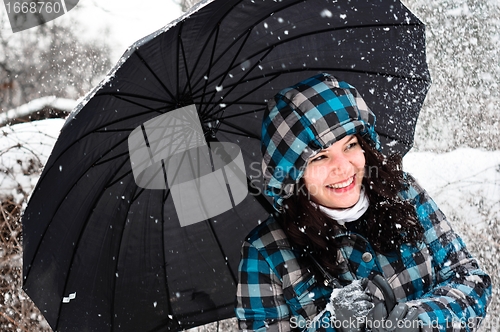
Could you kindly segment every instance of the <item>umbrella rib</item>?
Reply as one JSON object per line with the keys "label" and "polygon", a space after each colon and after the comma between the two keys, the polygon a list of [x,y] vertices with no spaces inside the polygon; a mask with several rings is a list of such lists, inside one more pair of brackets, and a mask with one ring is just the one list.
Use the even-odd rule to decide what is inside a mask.
{"label": "umbrella rib", "polygon": [[[116,278],[113,278],[112,295],[111,306],[111,331],[115,330],[114,329],[115,306],[116,284]],[[125,225],[124,225],[121,231],[120,242],[118,246],[118,250],[115,261],[116,261],[115,268],[114,267],[115,277],[118,272],[118,267],[119,261],[122,245],[123,235],[125,231]],[[129,206],[131,206],[133,202],[131,201],[130,200]],[[120,168],[125,164],[124,162]],[[104,193],[105,190],[101,191]]]}
{"label": "umbrella rib", "polygon": [[[123,179],[124,178],[134,172],[131,169],[123,174],[115,180],[114,181],[109,183],[105,188],[105,189],[110,187],[112,186]],[[146,185],[154,181],[154,180],[153,176]],[[132,199],[133,200],[137,199],[137,196]],[[122,155],[129,154],[127,153],[126,153]],[[144,188],[143,189],[144,191]]]}
{"label": "umbrella rib", "polygon": [[[155,180],[155,177],[153,175],[150,180],[143,186],[139,187],[141,188],[141,190],[137,195],[132,198],[132,202],[136,200],[147,188],[148,185]],[[122,179],[126,176],[130,174],[133,171],[129,171],[125,173],[112,183],[111,182],[110,186],[113,185]],[[156,175],[161,171],[160,169],[154,174]],[[164,168],[164,162],[165,161],[161,160],[163,166]]]}
{"label": "umbrella rib", "polygon": [[151,101],[159,102],[169,104],[168,100],[158,98],[148,97],[138,94],[123,92],[101,92],[97,94],[96,93],[96,97],[105,96],[111,96],[142,107],[148,108],[148,107],[137,102],[124,98],[125,97],[131,97],[144,100]]}
{"label": "umbrella rib", "polygon": [[[214,55],[215,55],[215,50],[217,43],[220,31],[220,24],[217,24],[217,28],[215,29],[215,33],[212,50],[211,53],[209,65],[205,76],[208,78],[209,76],[210,78],[210,73],[212,68]],[[204,84],[203,86],[203,90],[201,102],[205,102],[204,101],[206,90],[208,86],[208,79],[206,79]],[[206,113],[205,110],[200,110],[200,115],[202,116]],[[210,100],[212,100],[215,95],[212,91],[212,96]],[[192,88],[191,90],[191,95],[192,93]],[[214,31],[212,31],[213,35]],[[208,46],[208,42],[206,45]]]}
{"label": "umbrella rib", "polygon": [[[336,72],[344,72],[359,73],[371,75],[376,76],[390,77],[402,79],[408,78],[402,75],[388,74],[383,74],[373,71],[350,69],[335,69]],[[306,67],[308,68],[292,69],[287,70],[287,73],[291,73],[305,71],[319,71],[332,70],[331,68],[321,67]],[[249,95],[260,87],[260,86],[240,97],[236,100],[232,102],[226,102],[227,105],[231,105],[237,102],[238,104],[255,105],[261,106],[265,103],[242,102],[239,100]],[[282,72],[276,72],[274,73],[268,73],[268,75],[276,75],[271,79],[267,80],[266,82],[261,85],[262,86],[270,82],[279,76],[283,74]],[[261,79],[261,77],[250,77],[244,81],[251,81]],[[422,82],[427,80],[423,78],[411,78],[414,80]],[[237,86],[240,82],[229,85],[232,86]],[[212,113],[215,114],[221,111],[219,111]]]}
{"label": "umbrella rib", "polygon": [[[234,84],[229,91],[226,92],[225,95],[226,96],[232,92],[239,84],[245,80],[246,80],[247,76],[258,66],[262,59],[266,57],[272,50],[274,48],[270,48],[247,72],[247,73],[240,78],[237,83]],[[233,102],[231,103],[235,103],[239,100],[245,97],[269,82],[276,78],[279,74],[277,76],[270,79],[260,85],[252,90],[248,92],[244,95],[238,98]],[[224,107],[216,112],[213,112],[212,115],[214,115],[225,111]],[[213,105],[210,111],[214,109],[216,105]]]}
{"label": "umbrella rib", "polygon": [[[237,284],[238,281],[231,268],[228,261],[227,260],[227,256],[219,239],[216,233],[213,225],[212,218],[208,218],[205,222],[208,226],[210,229],[212,235],[215,240],[217,246],[222,257],[223,261],[225,261],[228,268],[229,273],[234,283]],[[233,205],[233,209],[235,208],[234,203],[231,199],[231,204]],[[219,142],[221,142],[216,138],[215,140]]]}
{"label": "umbrella rib", "polygon": [[[217,60],[214,62],[216,63],[221,59],[223,55],[241,39],[246,34],[242,34],[235,38],[234,40],[221,54]],[[271,15],[267,15],[256,21],[254,21],[254,23],[248,27],[246,35],[249,36],[251,32],[256,25],[263,21]],[[273,15],[277,12],[287,9],[287,8],[295,5],[304,1],[305,0],[300,0],[292,2],[288,5],[282,7],[277,11],[272,14]],[[221,18],[217,24],[217,25],[221,25],[226,16],[228,16],[232,10],[236,7],[236,3],[232,8],[227,11]],[[208,39],[203,48],[203,50],[208,43]],[[195,85],[198,85],[200,81],[196,81]],[[245,44],[248,37],[247,37],[245,41],[241,47]],[[200,52],[200,58],[202,53],[203,52]],[[213,34],[213,29],[211,33]],[[229,72],[229,70],[225,72]],[[236,57],[235,55],[234,60]],[[219,76],[216,77],[220,77],[220,74]],[[195,67],[193,70],[194,71]]]}
{"label": "umbrella rib", "polygon": [[[179,77],[180,79],[180,55],[179,51],[181,51],[184,59],[184,63],[186,64],[186,54],[184,53],[184,49],[179,46],[182,44],[182,36],[181,38],[183,27],[184,29],[184,21],[182,21],[180,27],[177,42],[177,53],[176,64],[177,72],[176,79],[177,87],[177,91],[181,91]],[[201,52],[198,58],[195,63],[195,65],[193,69],[194,74],[194,70],[197,66],[201,58]],[[189,84],[191,84],[191,74],[190,76],[188,72],[187,75]],[[204,42],[208,44],[208,39]],[[187,72],[187,65],[185,69]]]}
{"label": "umbrella rib", "polygon": [[177,71],[176,80],[176,84],[177,92],[180,91],[180,80],[179,82],[180,74],[180,66],[179,62],[180,54],[179,55],[180,48],[179,43],[180,45],[180,37],[182,33],[184,26],[184,21],[181,21],[179,29],[179,33],[178,35],[179,37],[176,44],[177,48],[176,67]]}
{"label": "umbrella rib", "polygon": [[[111,122],[101,126],[101,127],[94,130],[93,132],[100,132],[101,129],[109,125],[118,123],[122,121],[131,119],[138,116],[142,116],[151,112],[156,112],[160,114],[159,115],[167,113],[161,111],[163,110],[167,111],[168,106],[164,106],[157,108],[152,108],[129,99],[122,97],[124,96],[142,98],[141,96],[133,94],[127,93],[103,93],[98,96],[104,96],[108,95],[124,101],[138,106],[142,108],[146,108],[148,111],[138,113],[125,117],[119,119],[119,120]],[[152,101],[158,101],[166,104],[170,106],[174,105],[165,100],[156,99],[150,98],[143,98],[144,99]],[[109,130],[104,130],[107,131]]]}
{"label": "umbrella rib", "polygon": [[[111,315],[112,319],[115,315],[114,314],[115,303],[116,285],[116,278],[114,278],[113,290],[112,294],[113,294],[111,309],[112,310]],[[135,196],[132,200],[130,200],[129,206],[131,206],[138,197],[145,191],[142,187],[141,190],[138,195],[137,193]],[[167,290],[166,294],[169,300],[168,302],[168,306],[169,312],[172,312],[171,307],[170,300],[168,294],[169,294],[168,289],[168,285],[169,284],[165,283]],[[119,250],[117,254],[116,260],[115,273],[117,273],[120,254],[121,250]],[[121,244],[123,239],[123,235],[125,231],[125,227],[124,226],[122,230],[122,234],[120,237],[120,241],[119,248],[121,249],[122,248]],[[165,271],[165,276],[166,274],[166,270],[165,255],[164,257],[163,255],[163,259],[164,264],[163,264]],[[162,235],[162,240],[163,254],[164,255],[165,251],[164,250],[164,242],[163,237]],[[113,319],[111,322],[111,331],[113,331],[114,321]],[[163,229],[164,231],[164,226],[162,223],[162,234],[164,234]],[[163,203],[162,205],[162,217],[163,215]],[[165,320],[168,324],[171,320]],[[136,187],[139,188],[141,187]]]}
{"label": "umbrella rib", "polygon": [[[94,162],[93,164],[89,166],[75,182],[67,192],[65,196],[75,187],[79,180],[83,178],[83,177],[87,172],[88,170],[96,165]],[[119,179],[115,181],[110,185],[109,185],[104,188],[107,188],[114,184],[124,177],[128,174],[130,174],[130,172],[128,172]],[[111,151],[125,140],[129,139],[128,138],[124,138],[126,139],[120,141],[111,148],[110,151]],[[49,224],[43,233],[41,237],[41,239],[43,239],[47,230],[50,225],[51,224]],[[56,209],[56,211],[58,211],[62,203],[61,201]],[[123,165],[127,162],[128,158],[127,158],[119,168],[123,167]],[[42,241],[39,242],[36,252],[38,252],[39,246],[40,246]],[[34,260],[35,255],[29,266],[32,266],[32,264]],[[64,153],[64,152],[60,154],[61,155],[65,154]],[[29,268],[27,273],[28,275],[29,273]],[[104,155],[100,157],[102,158]],[[45,174],[49,173],[47,172],[48,173],[43,173]],[[40,183],[41,181],[37,182]],[[124,155],[123,153],[122,156]]]}
{"label": "umbrella rib", "polygon": [[[409,78],[401,75],[391,74],[383,74],[375,71],[361,70],[354,69],[350,68],[342,69],[335,69],[324,67],[309,67],[305,68],[295,69],[290,69],[285,73],[292,73],[304,71],[325,71],[327,70],[339,72],[343,72],[358,73],[376,76],[386,77],[390,77],[400,79],[404,79]],[[426,82],[426,79],[422,78],[411,78],[417,81]],[[259,77],[254,78],[246,79],[248,80],[260,79]],[[284,74],[278,72],[276,74]],[[274,73],[270,73],[271,75]]]}
{"label": "umbrella rib", "polygon": [[[108,130],[103,128],[105,128],[110,125],[111,125],[139,116],[153,112],[158,112],[158,110],[152,109],[151,110],[139,113],[126,117],[122,118],[119,120],[115,121],[105,124],[100,127],[93,130],[84,135],[64,149],[59,155],[60,157],[64,154],[76,144],[82,140],[84,138],[92,134],[97,132],[100,133],[107,133],[107,132],[111,133],[123,131],[127,131],[125,130]],[[123,141],[128,139],[128,135],[124,140],[121,140],[118,144],[113,147],[115,147],[122,143]],[[40,182],[42,181],[46,173],[43,173],[42,176],[39,181]],[[55,163],[58,159],[57,159],[53,162]],[[159,114],[165,114],[163,113],[159,112],[161,113]]]}
{"label": "umbrella rib", "polygon": [[[313,67],[309,66],[306,68],[300,68],[287,69],[286,73],[280,72],[279,71],[266,73],[266,75],[274,75],[278,76],[284,74],[299,72],[304,71],[327,71],[347,72],[360,73],[367,74],[375,76],[390,77],[403,79],[407,79],[408,77],[396,74],[384,74],[376,71],[360,70],[349,68],[345,68],[343,69],[339,68],[333,69],[330,67]],[[262,105],[265,103],[249,102],[238,102],[239,104],[258,105]],[[263,77],[255,76],[257,77],[250,77],[245,79],[245,81],[250,81],[259,80]],[[423,82],[427,82],[427,78],[422,78],[412,77],[411,79],[416,81]],[[236,86],[240,83],[239,82],[228,85],[230,87]],[[231,104],[235,102],[225,102],[227,104]],[[265,82],[268,83],[272,81],[272,79]],[[250,94],[248,92],[245,96]]]}
{"label": "umbrella rib", "polygon": [[[213,225],[212,220],[210,217],[206,222],[210,228],[213,236],[219,249],[224,261],[225,261],[228,268],[230,274],[233,279],[233,282],[237,283],[238,280],[230,266],[226,258],[227,256],[219,239],[215,231]],[[261,203],[264,208],[270,213],[273,209],[269,202],[262,196],[262,192],[259,192],[257,196],[261,196],[256,199]],[[253,184],[249,177],[245,175],[247,183],[247,187],[250,193],[255,193],[258,191],[260,191],[257,186],[253,186]],[[221,142],[217,139],[216,137],[216,141]]]}
{"label": "umbrella rib", "polygon": [[244,46],[247,42],[251,34],[252,29],[248,29],[246,36],[239,48],[233,59],[231,63],[226,70],[226,71],[221,78],[219,85],[221,85],[224,79],[229,73],[235,62],[237,57],[241,52],[242,51]]}
{"label": "umbrella rib", "polygon": [[120,181],[131,173],[133,172],[131,170],[126,172],[114,181],[108,184],[104,189],[106,189],[112,186]]}
{"label": "umbrella rib", "polygon": [[165,166],[165,162],[163,158],[161,161],[162,165],[163,177],[164,178],[165,188],[169,188],[168,184],[167,173]]}
{"label": "umbrella rib", "polygon": [[107,159],[102,160],[93,164],[93,166],[99,166],[106,163],[111,161],[122,157],[126,155],[129,155],[129,152],[125,152],[120,154],[119,154],[113,157],[111,157]]}
{"label": "umbrella rib", "polygon": [[[105,161],[117,159],[121,157],[125,156],[129,154],[129,152],[125,152],[113,157],[107,159],[109,160],[106,160],[98,162],[93,163],[89,168],[103,164],[104,164]],[[132,170],[126,172],[114,181],[108,184],[104,189],[106,189],[112,186],[121,180],[126,176],[133,172],[132,171]],[[121,140],[117,143],[110,149],[109,149],[108,153],[121,144],[126,140],[128,140],[128,136],[127,138]],[[124,162],[119,168],[123,167],[124,163],[125,164],[129,158],[126,158]],[[103,158],[107,153],[100,157]],[[88,170],[88,169],[83,173],[84,175]]]}
{"label": "umbrella rib", "polygon": [[[223,82],[225,77],[226,77],[233,66],[236,59],[241,52],[249,37],[251,32],[251,29],[249,29],[243,42],[236,53],[233,57],[233,59],[230,64],[227,68],[225,72],[220,76],[221,78],[218,86],[221,86]],[[215,97],[216,93],[212,93],[209,103],[213,103],[212,102]],[[214,54],[215,50],[215,42],[214,44],[213,53],[211,54]],[[208,80],[206,80],[205,85],[205,87],[208,83]],[[211,111],[205,111],[204,114],[205,114]],[[205,88],[202,94],[203,96],[205,92]],[[211,62],[210,67],[213,65]],[[228,92],[231,92],[234,88],[233,89]],[[241,81],[237,82],[240,83]]]}
{"label": "umbrella rib", "polygon": [[255,134],[250,132],[243,128],[233,124],[226,121],[224,121],[224,124],[235,129],[240,131],[240,133],[218,128],[219,131],[230,133],[246,137],[253,138],[259,140],[260,140],[260,136],[255,135]]}
{"label": "umbrella rib", "polygon": [[228,268],[228,270],[234,283],[237,284],[238,280],[236,276],[229,265],[229,263],[226,258],[227,258],[227,256],[219,239],[215,232],[211,218],[205,220],[209,227],[213,237],[215,240],[223,259],[223,261],[225,261]]}
{"label": "umbrella rib", "polygon": [[[181,50],[184,61],[186,73],[188,80],[189,88],[192,98],[194,94],[192,90],[191,78],[201,60],[203,52],[208,46],[209,41],[210,41],[215,30],[217,30],[217,36],[214,42],[213,52],[215,50],[215,46],[219,31],[219,28],[212,30],[210,34],[210,37],[206,39],[205,44],[204,44],[200,53],[194,64],[191,75],[189,74],[188,70],[187,61],[186,63],[187,58],[185,53],[181,36],[181,32],[183,28],[184,24],[183,25],[183,21],[180,29],[178,41],[177,45],[179,51],[179,43],[182,47]],[[177,81],[178,91],[180,91],[179,72],[177,76]],[[180,69],[179,62],[180,57],[178,53],[177,60],[177,68]],[[204,103],[203,99],[205,98],[203,93],[202,100],[197,104],[203,105]],[[204,93],[206,89],[206,82],[203,89]],[[217,26],[220,26],[220,20],[219,23]],[[182,92],[185,93],[186,89]],[[200,83],[198,81],[196,84]],[[213,54],[212,57],[213,59]]]}
{"label": "umbrella rib", "polygon": [[126,132],[130,132],[136,128],[124,128],[122,129],[100,129],[93,131],[96,133],[113,133]]}
{"label": "umbrella rib", "polygon": [[140,195],[145,191],[145,188],[139,187],[139,186],[137,187],[142,189],[137,193],[136,194],[131,200],[131,203],[135,202]]}
{"label": "umbrella rib", "polygon": [[[63,295],[67,293],[67,286],[69,281],[71,268],[72,268],[73,264],[79,245],[89,221],[89,217],[93,212],[97,203],[105,192],[103,189],[96,198],[93,205],[93,208],[88,210],[89,212],[87,216],[80,232],[77,240],[74,245],[75,249],[73,252],[69,266],[70,267],[64,281],[64,288]],[[58,317],[59,317],[63,306],[60,304],[58,311]],[[44,238],[47,231],[49,227],[47,227],[42,236],[42,240]],[[119,168],[123,167],[127,160],[125,160]],[[68,192],[75,186],[78,181],[76,181]],[[40,246],[43,241],[40,241],[36,253]],[[61,206],[62,202],[61,202],[56,210],[59,210],[60,206]],[[54,330],[58,329],[58,321]],[[31,263],[33,263],[34,259]],[[116,261],[118,262],[118,258]]]}
{"label": "umbrella rib", "polygon": [[[281,73],[276,73],[269,79],[268,79],[261,84],[257,86],[253,89],[249,91],[246,92],[246,93],[235,100],[231,102],[227,102],[228,105],[231,105],[237,103],[242,99],[252,94],[263,86],[269,83],[281,75]],[[241,83],[241,81],[245,79],[245,77],[244,77],[236,83],[230,90],[228,93],[235,89],[237,85]],[[216,114],[224,110],[219,110],[217,111],[212,114]],[[265,102],[261,103],[256,104],[260,106],[265,104]],[[254,69],[256,65],[250,69],[249,73]]]}
{"label": "umbrella rib", "polygon": [[[167,179],[167,174],[165,166],[165,160],[161,158],[161,163],[162,167],[155,172],[154,176],[151,176],[149,180],[144,186],[147,190],[149,184],[154,181],[155,181],[155,176],[159,174],[159,172],[163,171],[163,175],[165,183],[165,188],[169,187]],[[119,181],[124,177],[132,172],[133,171],[128,171],[128,172],[124,174],[108,186],[114,185],[117,181]],[[183,150],[180,147],[168,155],[172,156],[170,155],[174,155],[178,152]],[[182,137],[183,137],[187,136],[183,133],[179,132],[178,134]],[[150,160],[146,160],[142,163],[146,163],[150,162]],[[183,154],[183,161],[187,154]],[[194,133],[190,133],[191,137],[195,135]],[[176,173],[174,177],[174,180],[176,176],[179,173]],[[137,197],[137,196],[133,198],[134,201]],[[178,169],[177,168],[177,172],[180,170]],[[176,140],[174,137],[174,141]]]}
{"label": "umbrella rib", "polygon": [[[190,96],[192,96],[192,88],[190,80],[190,77],[187,66],[188,68],[186,53],[185,54],[184,44],[182,39],[179,35],[178,44],[182,53],[183,62],[184,62],[185,73],[187,77],[187,88],[189,88]],[[178,86],[178,91],[180,90],[180,86]],[[185,93],[186,86],[183,93],[184,95]],[[177,79],[179,82],[179,77]]]}
{"label": "umbrella rib", "polygon": [[261,108],[263,109],[257,109],[249,111],[247,111],[236,114],[224,116],[217,118],[217,120],[222,120],[236,117],[240,117],[248,114],[252,114],[252,113],[265,111],[265,108]]}
{"label": "umbrella rib", "polygon": [[[243,81],[247,78],[247,77],[259,64],[274,48],[274,46],[269,47],[271,48],[267,48],[260,52],[256,54],[258,54],[263,52],[266,51],[264,55],[257,61],[256,62],[249,71],[248,71],[237,82],[231,85],[230,84],[231,88],[229,91],[225,92],[224,97],[225,97],[229,94]],[[215,77],[217,78],[221,78],[221,82],[222,82],[226,74],[224,73],[217,76]],[[230,67],[230,65],[226,71],[227,74],[231,69],[236,68],[234,67]],[[237,52],[239,53],[245,44],[242,44],[239,51]],[[245,43],[247,40],[249,39],[245,39]],[[234,64],[234,61],[231,63]],[[214,98],[212,97],[211,101]]]}
{"label": "umbrella rib", "polygon": [[[309,32],[297,35],[291,38],[285,39],[264,48],[255,52],[246,58],[252,58],[263,52],[268,51],[266,55],[274,48],[279,45],[298,39],[322,33],[358,28],[360,27],[356,27],[347,26],[345,27],[335,27],[319,30]],[[372,24],[370,25],[361,26],[364,28],[371,29],[371,28],[394,27],[399,27],[404,26],[400,24]],[[233,46],[236,40],[226,48],[226,50],[221,52],[221,56],[213,63],[217,63],[228,50]],[[421,24],[415,23],[411,23],[413,24],[404,25],[406,27],[409,26],[418,26]],[[214,81],[219,78],[224,76],[220,74],[215,76],[212,81]],[[237,67],[232,67],[228,69],[231,70]],[[266,18],[264,18],[257,22],[258,23]],[[260,60],[264,59],[262,56]],[[199,91],[195,92],[199,94]],[[251,69],[253,70],[255,66]]]}
{"label": "umbrella rib", "polygon": [[[162,222],[161,229],[162,227],[162,247],[163,261],[163,265],[165,280],[164,284],[166,288],[167,300],[167,309],[169,313],[169,314],[174,315],[172,305],[170,298],[170,293],[168,281],[168,276],[165,249],[165,201],[164,199],[161,210]],[[167,198],[170,192],[170,188],[169,190],[165,190],[167,191]],[[162,162],[164,171],[165,172],[164,165],[162,160]],[[165,177],[167,175],[164,173]]]}
{"label": "umbrella rib", "polygon": [[[361,70],[350,68],[343,68],[345,69],[337,68],[339,69],[334,69],[334,71],[341,72],[348,72],[365,74],[375,76],[388,77],[400,79],[406,79],[409,77],[401,75],[397,74],[383,74],[379,72],[366,70]],[[308,67],[307,70],[319,70],[323,71],[328,70],[332,70],[331,68],[321,67]],[[426,82],[426,79],[422,78],[412,78],[414,77],[410,78],[415,81]],[[293,70],[289,70],[289,72],[295,72],[304,71],[304,69],[291,69]]]}
{"label": "umbrella rib", "polygon": [[168,190],[165,190],[165,194],[163,198],[163,203],[164,205],[166,201],[170,196],[170,188],[166,189]]}
{"label": "umbrella rib", "polygon": [[[201,60],[202,56],[202,55],[207,48],[209,42],[212,38],[213,33],[214,34],[216,29],[218,30],[223,21],[237,5],[237,3],[236,3],[225,13],[217,23],[216,25],[217,27],[212,29],[210,33],[210,37],[206,39],[204,44],[200,52],[199,53],[198,57],[192,70],[192,74],[193,73],[195,72],[197,67]],[[193,85],[198,85],[203,77],[198,78],[200,79]],[[240,39],[240,37],[238,37],[235,41]]]}
{"label": "umbrella rib", "polygon": [[249,135],[238,132],[225,129],[218,129],[218,131],[231,134],[237,135],[243,137],[258,139],[259,139],[258,137],[254,135],[250,136]]}
{"label": "umbrella rib", "polygon": [[[159,115],[166,114],[162,112],[161,113],[160,109],[151,109],[146,111],[138,113],[135,113],[129,116],[121,118],[117,120],[101,125],[101,127],[97,128],[83,136],[82,137],[82,138],[92,133],[97,132],[105,133],[106,132],[113,132],[110,130],[104,129],[102,128],[107,128],[107,126],[113,125],[121,122],[145,115],[151,113],[159,113]],[[131,132],[134,129],[130,129]],[[121,131],[119,130],[114,130],[117,131]]]}
{"label": "umbrella rib", "polygon": [[[166,195],[164,195],[163,202],[161,209],[162,223],[161,227],[162,229],[162,245],[163,263],[163,267],[165,278],[165,282],[164,284],[166,288],[167,300],[168,298],[167,306],[168,314],[173,314],[172,304],[171,303],[169,293],[170,293],[168,283],[168,277],[166,260],[165,253],[165,240],[164,236],[165,232],[165,221],[164,217],[165,215],[164,210],[166,197],[168,197],[171,189],[166,189]],[[135,195],[131,200],[131,204],[133,204],[145,190],[144,188],[140,188],[142,189],[137,193]],[[166,184],[166,180],[165,165],[163,159],[162,161],[162,166]],[[171,322],[170,318],[167,322]]]}
{"label": "umbrella rib", "polygon": [[141,61],[148,70],[155,78],[160,84],[170,97],[171,98],[175,100],[175,98],[172,92],[164,85],[163,81],[159,78],[155,72],[149,65],[142,56],[142,54],[141,56],[138,49],[136,52],[135,52]]}

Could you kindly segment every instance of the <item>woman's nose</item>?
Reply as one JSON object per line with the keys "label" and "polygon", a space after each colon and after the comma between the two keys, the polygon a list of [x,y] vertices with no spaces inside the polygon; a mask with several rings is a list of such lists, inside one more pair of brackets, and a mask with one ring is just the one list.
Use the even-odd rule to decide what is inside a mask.
{"label": "woman's nose", "polygon": [[329,172],[335,175],[342,175],[347,174],[350,168],[350,163],[348,159],[341,155],[330,159],[329,168],[330,168]]}

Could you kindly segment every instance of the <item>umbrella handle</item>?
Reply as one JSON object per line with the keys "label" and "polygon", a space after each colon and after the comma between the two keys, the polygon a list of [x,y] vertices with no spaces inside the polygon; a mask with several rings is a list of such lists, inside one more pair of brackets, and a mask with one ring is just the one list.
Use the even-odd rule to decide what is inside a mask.
{"label": "umbrella handle", "polygon": [[386,279],[380,275],[379,276],[378,274],[373,277],[372,281],[377,288],[381,291],[384,297],[385,307],[386,305],[387,312],[391,312],[397,303],[395,295],[390,285]]}
{"label": "umbrella handle", "polygon": [[[394,293],[390,285],[386,279],[380,275],[376,274],[372,279],[372,281],[377,288],[382,292],[387,310],[390,313],[396,305],[397,301]],[[312,261],[318,268],[325,278],[324,282],[325,286],[329,286],[333,288],[339,288],[344,287],[340,284],[339,280],[331,276],[319,263],[310,253],[309,257]]]}

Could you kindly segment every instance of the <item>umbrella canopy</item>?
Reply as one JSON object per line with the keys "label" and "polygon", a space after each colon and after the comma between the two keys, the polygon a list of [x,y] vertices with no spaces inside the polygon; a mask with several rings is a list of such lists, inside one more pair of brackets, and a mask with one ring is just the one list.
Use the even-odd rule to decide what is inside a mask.
{"label": "umbrella canopy", "polygon": [[[323,71],[355,85],[377,116],[377,128],[386,152],[405,153],[411,146],[415,123],[430,81],[425,58],[424,25],[398,1],[342,0],[334,2],[322,0],[214,0],[201,3],[181,19],[134,44],[124,55],[112,72],[76,109],[66,123],[24,213],[24,289],[40,309],[54,330],[103,331],[154,331],[179,330],[232,316],[240,247],[245,235],[272,211],[270,202],[262,196],[260,137],[262,116],[267,100],[284,87]],[[140,152],[152,151],[149,141],[158,127],[154,120],[170,113],[183,116],[179,109],[194,110],[194,131],[199,137],[182,148],[210,159],[221,146],[229,147],[225,165],[232,161],[237,167],[213,167],[213,172],[223,168],[224,182],[231,188],[232,175],[247,182],[243,197],[232,197],[231,206],[209,214],[206,220],[181,222],[175,206],[185,189],[175,191],[168,179],[165,162],[142,184],[140,177],[150,166],[135,168],[132,145]],[[186,119],[174,118],[168,123],[180,123]],[[161,182],[159,188],[148,185]],[[218,196],[208,190],[207,195]]]}

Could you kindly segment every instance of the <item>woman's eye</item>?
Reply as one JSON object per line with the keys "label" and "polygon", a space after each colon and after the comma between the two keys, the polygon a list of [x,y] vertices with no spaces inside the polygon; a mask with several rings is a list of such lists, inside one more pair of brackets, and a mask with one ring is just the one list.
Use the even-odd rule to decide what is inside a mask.
{"label": "woman's eye", "polygon": [[359,143],[355,142],[351,142],[353,143],[348,144],[346,148],[348,150],[353,148]]}
{"label": "woman's eye", "polygon": [[318,156],[312,159],[311,162],[315,162],[323,159],[326,157],[323,155],[319,156]]}

